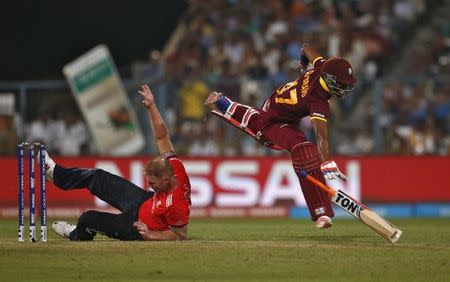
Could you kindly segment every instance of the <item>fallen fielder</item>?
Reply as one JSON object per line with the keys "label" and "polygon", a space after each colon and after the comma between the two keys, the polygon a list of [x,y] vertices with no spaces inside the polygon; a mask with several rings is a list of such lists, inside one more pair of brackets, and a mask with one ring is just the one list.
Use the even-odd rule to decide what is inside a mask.
{"label": "fallen fielder", "polygon": [[86,189],[91,193],[118,209],[121,213],[110,213],[94,210],[89,210],[81,214],[76,225],[63,221],[57,221],[53,223],[52,227],[57,234],[73,241],[92,241],[98,232],[112,238],[123,240],[186,240],[187,234],[191,202],[190,198],[190,182],[182,162],[175,154],[167,129],[155,104],[154,98],[152,93],[147,85],[143,85],[139,92],[143,98],[143,104],[147,108],[152,130],[160,155],[155,157],[148,161],[143,172],[150,188],[144,190],[123,178],[100,169],[72,168],[66,168],[56,163],[45,153],[46,178],[62,190]]}

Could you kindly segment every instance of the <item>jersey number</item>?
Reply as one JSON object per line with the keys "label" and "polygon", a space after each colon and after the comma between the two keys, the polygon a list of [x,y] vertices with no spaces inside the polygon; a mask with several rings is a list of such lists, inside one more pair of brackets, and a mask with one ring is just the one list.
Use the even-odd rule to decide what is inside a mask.
{"label": "jersey number", "polygon": [[[277,103],[284,104],[294,105],[298,103],[297,94],[297,89],[295,88],[289,91],[289,98],[275,98],[275,102]],[[298,82],[297,81],[293,81],[286,84],[282,87],[278,88],[276,91],[278,96],[282,95],[290,89],[296,86],[297,86]]]}

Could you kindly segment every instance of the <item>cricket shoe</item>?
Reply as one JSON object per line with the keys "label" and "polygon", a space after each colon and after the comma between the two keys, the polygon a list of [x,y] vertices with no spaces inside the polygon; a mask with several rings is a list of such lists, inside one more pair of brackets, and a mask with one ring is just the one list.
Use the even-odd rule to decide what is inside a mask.
{"label": "cricket shoe", "polygon": [[69,238],[69,235],[76,227],[77,226],[64,221],[56,221],[52,223],[52,228],[55,232],[55,233],[64,238]]}
{"label": "cricket shoe", "polygon": [[[56,165],[55,161],[48,155],[47,151],[43,151],[45,152],[45,159],[46,179],[51,182],[53,182],[53,172]],[[40,152],[38,152],[37,157],[38,160],[40,160]]]}
{"label": "cricket shoe", "polygon": [[320,229],[327,228],[331,227],[332,226],[332,222],[331,218],[325,215],[321,216],[316,220],[316,227]]}
{"label": "cricket shoe", "polygon": [[219,110],[216,104],[217,100],[222,96],[223,96],[223,94],[218,92],[211,92],[209,96],[207,98],[204,103],[204,105],[212,110],[219,111]]}

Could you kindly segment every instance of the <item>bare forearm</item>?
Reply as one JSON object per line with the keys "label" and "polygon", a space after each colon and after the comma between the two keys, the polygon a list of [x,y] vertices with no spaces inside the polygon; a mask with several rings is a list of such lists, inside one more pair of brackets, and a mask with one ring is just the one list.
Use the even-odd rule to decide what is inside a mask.
{"label": "bare forearm", "polygon": [[316,58],[320,57],[320,56],[319,52],[308,44],[303,44],[302,49],[302,54],[307,57],[310,63],[313,63]]}
{"label": "bare forearm", "polygon": [[158,148],[159,152],[162,153],[170,151],[174,151],[170,138],[168,130],[160,114],[160,113],[155,104],[153,104],[148,107],[148,113],[151,125],[153,135]]}
{"label": "bare forearm", "polygon": [[311,121],[314,131],[316,139],[317,146],[322,162],[330,160],[329,159],[329,152],[328,135],[328,131],[327,122],[322,121],[314,119],[315,120],[311,120]]}
{"label": "bare forearm", "polygon": [[146,106],[151,125],[153,135],[157,144],[159,152],[163,153],[171,151],[174,151],[173,147],[170,140],[168,131],[164,122],[156,106],[153,94],[147,84],[143,84],[138,92],[142,95],[143,99],[142,103]]}
{"label": "bare forearm", "polygon": [[329,159],[329,150],[328,141],[326,140],[320,140],[320,137],[318,141],[317,140],[317,145],[318,149],[322,162],[330,160]]}
{"label": "bare forearm", "polygon": [[148,108],[148,113],[152,129],[153,134],[155,138],[156,139],[160,139],[164,138],[168,136],[168,131],[164,122],[156,106],[154,104]]}

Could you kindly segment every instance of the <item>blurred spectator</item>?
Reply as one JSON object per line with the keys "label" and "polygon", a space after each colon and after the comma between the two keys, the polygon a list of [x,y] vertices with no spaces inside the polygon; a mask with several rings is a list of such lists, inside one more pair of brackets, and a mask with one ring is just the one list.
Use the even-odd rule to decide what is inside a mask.
{"label": "blurred spectator", "polygon": [[241,62],[242,62],[244,55],[246,46],[246,42],[243,39],[241,34],[237,33],[232,33],[229,35],[229,39],[225,41],[224,46],[224,50],[223,48],[224,53],[231,64],[232,65],[237,65]]}
{"label": "blurred spectator", "polygon": [[36,142],[40,142],[46,145],[46,150],[50,153],[59,153],[59,149],[60,145],[59,143],[60,139],[60,133],[64,125],[64,121],[60,119],[55,118],[50,112],[44,111],[46,112],[41,113],[38,117],[29,123],[27,127],[26,140]]}
{"label": "blurred spectator", "polygon": [[86,126],[84,124],[83,120],[77,117],[74,113],[69,112],[64,114],[64,126],[62,127],[58,137],[59,153],[64,156],[77,156],[81,154],[86,154],[88,151],[88,145],[89,137]]}
{"label": "blurred spectator", "polygon": [[188,155],[193,156],[220,156],[220,150],[218,142],[212,138],[209,134],[203,134],[203,132],[208,132],[205,125],[202,123],[201,128],[195,129],[191,128],[190,133],[190,137],[191,143],[188,149]]}
{"label": "blurred spectator", "polygon": [[148,55],[148,62],[140,62],[133,64],[132,69],[133,79],[141,81],[146,81],[151,83],[159,80],[163,78],[164,72],[164,64],[160,61],[161,55],[158,50],[151,50]]}
{"label": "blurred spectator", "polygon": [[10,93],[4,93],[0,95],[0,155],[12,155],[15,153],[17,141],[17,126],[14,119],[16,114],[15,111],[15,98],[14,94]]}
{"label": "blurred spectator", "polygon": [[221,73],[218,78],[215,88],[216,89],[221,92],[224,93],[232,99],[237,99],[240,97],[240,93],[241,83],[239,78],[236,74],[236,70],[233,71],[231,62],[225,60],[223,64],[223,69]]}
{"label": "blurred spectator", "polygon": [[14,117],[10,115],[4,115],[0,113],[0,155],[14,155],[16,150],[17,140],[16,128],[14,124]]}
{"label": "blurred spectator", "polygon": [[196,72],[199,69],[191,69],[191,71],[183,81],[180,90],[179,89],[180,95],[179,93],[180,98],[178,102],[180,103],[180,110],[179,117],[184,124],[182,127],[182,132],[185,133],[195,130],[195,131],[199,129],[199,122],[204,118],[205,112],[204,108],[203,103],[209,93],[208,87],[200,78]]}

